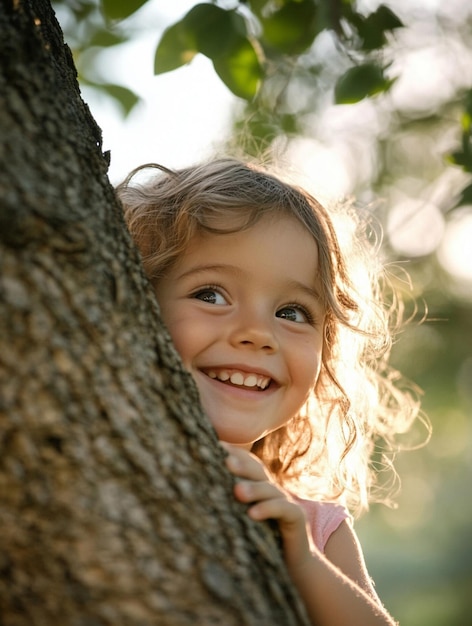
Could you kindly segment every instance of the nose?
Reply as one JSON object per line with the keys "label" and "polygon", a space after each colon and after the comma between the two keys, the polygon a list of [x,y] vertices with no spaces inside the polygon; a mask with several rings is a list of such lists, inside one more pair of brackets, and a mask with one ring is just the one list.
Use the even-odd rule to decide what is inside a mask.
{"label": "nose", "polygon": [[230,333],[230,343],[236,347],[244,347],[255,350],[263,350],[270,353],[278,350],[279,346],[274,325],[275,321],[275,316],[260,311],[256,311],[254,307],[251,307],[246,310],[241,310],[236,313]]}

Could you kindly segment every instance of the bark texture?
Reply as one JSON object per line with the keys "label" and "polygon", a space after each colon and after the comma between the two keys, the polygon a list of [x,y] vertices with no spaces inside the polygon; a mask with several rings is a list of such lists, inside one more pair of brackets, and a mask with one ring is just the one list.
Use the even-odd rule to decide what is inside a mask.
{"label": "bark texture", "polygon": [[101,134],[79,94],[72,58],[46,0],[1,0],[0,5],[0,621],[4,626],[195,625],[307,624],[304,612],[290,584],[275,540],[267,527],[251,522],[232,496],[232,478],[227,474],[214,432],[201,411],[195,386],[182,366],[160,322],[157,307],[127,233],[107,175],[107,164],[101,149]]}

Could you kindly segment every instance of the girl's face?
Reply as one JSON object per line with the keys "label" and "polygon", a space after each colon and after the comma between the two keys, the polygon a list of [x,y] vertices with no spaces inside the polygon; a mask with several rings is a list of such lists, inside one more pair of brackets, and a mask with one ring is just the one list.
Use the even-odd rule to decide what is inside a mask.
{"label": "girl's face", "polygon": [[199,390],[202,404],[221,440],[250,447],[252,443],[283,425],[300,411],[316,382],[320,369],[323,341],[324,309],[319,295],[317,246],[311,234],[294,218],[286,216],[275,218],[264,217],[248,230],[230,234],[199,234],[193,238],[187,250],[155,288],[164,320],[186,368],[193,376]]}

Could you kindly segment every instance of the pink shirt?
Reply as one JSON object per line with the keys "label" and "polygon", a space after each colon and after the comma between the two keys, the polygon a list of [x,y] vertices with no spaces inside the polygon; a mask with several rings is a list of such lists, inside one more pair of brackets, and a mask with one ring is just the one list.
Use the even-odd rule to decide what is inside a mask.
{"label": "pink shirt", "polygon": [[300,504],[304,511],[310,527],[313,540],[317,548],[324,553],[326,544],[330,536],[339,526],[345,519],[352,519],[346,508],[341,505],[333,503],[307,500],[296,497],[294,499]]}

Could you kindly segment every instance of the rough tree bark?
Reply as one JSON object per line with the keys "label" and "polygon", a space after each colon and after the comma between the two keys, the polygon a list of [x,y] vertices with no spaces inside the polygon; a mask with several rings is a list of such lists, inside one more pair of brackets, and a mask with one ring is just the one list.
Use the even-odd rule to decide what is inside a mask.
{"label": "rough tree bark", "polygon": [[215,435],[201,411],[196,390],[182,366],[159,320],[157,306],[127,233],[107,175],[107,164],[101,150],[101,135],[79,93],[72,60],[48,1],[42,0],[0,0],[0,386],[0,621],[4,626],[193,625],[307,624],[304,612],[290,584],[277,545],[268,528],[250,521],[232,497],[232,480],[225,470]]}

